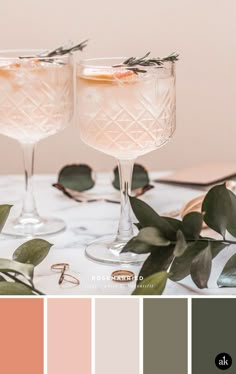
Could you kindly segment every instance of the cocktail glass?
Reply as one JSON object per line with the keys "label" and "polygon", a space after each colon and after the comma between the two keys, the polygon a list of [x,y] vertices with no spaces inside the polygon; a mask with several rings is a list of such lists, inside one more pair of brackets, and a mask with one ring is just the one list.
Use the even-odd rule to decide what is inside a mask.
{"label": "cocktail glass", "polygon": [[161,67],[145,66],[145,72],[137,72],[122,65],[125,58],[106,58],[104,59],[93,59],[81,61],[77,66],[77,99],[78,117],[81,139],[89,146],[116,158],[118,162],[121,190],[121,210],[118,231],[115,237],[98,240],[86,248],[86,255],[91,259],[102,262],[132,264],[143,262],[146,256],[129,253],[120,253],[125,244],[133,235],[133,226],[130,211],[130,205],[129,198],[133,165],[137,157],[153,151],[167,143],[172,136],[175,129],[175,62],[165,62]]}
{"label": "cocktail glass", "polygon": [[35,57],[43,51],[22,50],[6,51],[0,51],[0,133],[16,140],[20,143],[23,151],[26,191],[20,216],[14,220],[9,220],[4,229],[5,234],[25,236],[29,237],[34,236],[50,234],[60,231],[65,228],[65,224],[63,220],[59,218],[43,218],[38,214],[35,202],[33,186],[34,152],[35,146],[37,142],[62,130],[69,124],[73,114],[73,65],[72,56],[68,55],[45,58]]}

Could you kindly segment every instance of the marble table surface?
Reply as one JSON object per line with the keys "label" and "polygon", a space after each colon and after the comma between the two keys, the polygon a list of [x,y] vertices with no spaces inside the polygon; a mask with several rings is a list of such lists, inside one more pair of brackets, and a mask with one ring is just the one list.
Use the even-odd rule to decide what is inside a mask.
{"label": "marble table surface", "polygon": [[[35,192],[39,213],[43,216],[54,216],[62,218],[66,221],[67,227],[65,231],[44,238],[54,244],[47,257],[35,270],[35,287],[48,295],[130,295],[135,287],[135,281],[121,284],[111,281],[111,274],[114,270],[125,269],[132,270],[137,276],[141,266],[104,265],[92,261],[85,257],[84,253],[86,245],[105,235],[115,234],[118,224],[120,205],[104,202],[78,203],[66,197],[59,191],[52,187],[52,183],[56,182],[56,175],[35,175]],[[142,199],[152,206],[160,214],[180,209],[188,200],[205,192],[202,188],[193,188],[157,183],[153,183],[155,187],[144,195]],[[168,280],[164,295],[227,295],[236,294],[236,288],[218,288],[216,281],[226,261],[236,250],[235,246],[230,246],[227,251],[223,251],[214,261],[208,289],[198,290],[189,276],[177,284]],[[13,175],[0,176],[0,205],[5,203],[14,205],[11,212],[11,217],[19,213],[23,191],[23,176]],[[70,264],[69,274],[73,275],[80,279],[80,285],[76,286],[66,282],[59,287],[58,283],[59,275],[50,269],[51,265],[59,262],[65,262]],[[93,193],[115,197],[119,198],[119,193],[115,191],[111,185],[111,174],[100,173],[96,177],[96,185],[93,189]],[[0,239],[1,257],[9,258],[17,247],[26,240],[8,236],[1,234]],[[150,178],[154,179],[164,173],[151,173]]]}

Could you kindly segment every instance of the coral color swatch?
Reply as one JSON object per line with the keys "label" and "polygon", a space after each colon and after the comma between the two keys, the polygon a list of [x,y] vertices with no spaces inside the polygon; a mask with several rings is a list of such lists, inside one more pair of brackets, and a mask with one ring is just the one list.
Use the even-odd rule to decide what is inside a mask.
{"label": "coral color swatch", "polygon": [[0,298],[0,312],[1,350],[1,360],[0,365],[1,369],[1,373],[10,374],[18,373],[21,374],[43,374],[43,299],[32,299],[22,298],[16,299]]}
{"label": "coral color swatch", "polygon": [[76,299],[48,299],[48,374],[63,374],[67,373],[74,374],[91,374],[91,299]]}

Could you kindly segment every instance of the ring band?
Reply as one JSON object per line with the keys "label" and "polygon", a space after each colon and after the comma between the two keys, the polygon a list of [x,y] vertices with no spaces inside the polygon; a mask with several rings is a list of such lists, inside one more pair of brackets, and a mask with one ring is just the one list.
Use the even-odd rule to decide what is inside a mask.
{"label": "ring band", "polygon": [[51,266],[51,270],[68,270],[69,268],[69,264],[67,263],[57,263],[52,265]]}
{"label": "ring band", "polygon": [[126,270],[115,270],[117,271],[113,271],[111,275],[112,279],[112,281],[119,282],[130,282],[134,280],[135,279],[135,275],[132,271]]}
{"label": "ring band", "polygon": [[69,274],[63,273],[62,273],[60,278],[59,281],[59,285],[60,285],[64,282],[70,283],[78,285],[80,285],[80,283],[79,279]]}

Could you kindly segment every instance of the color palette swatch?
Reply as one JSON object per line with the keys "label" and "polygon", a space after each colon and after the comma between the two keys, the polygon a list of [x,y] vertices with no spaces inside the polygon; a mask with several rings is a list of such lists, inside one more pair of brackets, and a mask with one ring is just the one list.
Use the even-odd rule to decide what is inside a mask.
{"label": "color palette swatch", "polygon": [[187,374],[188,347],[187,338],[187,300],[183,299],[144,299],[144,312],[143,316],[144,340],[143,339],[144,347],[144,368],[143,372],[146,374],[155,374],[154,368],[158,368],[158,373],[176,373]]}
{"label": "color palette swatch", "polygon": [[85,374],[91,374],[91,299],[86,299],[75,298],[71,299],[48,299],[48,314],[47,318],[48,330],[48,374],[64,374],[68,372],[72,374],[82,373]]}
{"label": "color palette swatch", "polygon": [[12,374],[16,373],[33,374],[43,374],[44,360],[44,333],[43,320],[44,316],[43,309],[43,299],[20,299],[0,298],[0,314],[1,350],[1,358],[0,363],[1,373],[7,373]]}
{"label": "color palette swatch", "polygon": [[131,374],[135,374],[139,373],[139,300],[130,298],[128,299],[118,299],[98,299],[95,303],[95,360],[96,374],[119,374],[124,372],[124,362],[125,364],[125,372]]}
{"label": "color palette swatch", "polygon": [[[218,369],[225,370],[229,369],[228,374],[229,373],[235,373],[236,362],[229,368],[225,364],[229,365],[229,361],[225,358],[227,353],[231,358],[236,357],[236,345],[235,341],[236,331],[236,299],[232,298],[233,299],[194,299],[192,302],[192,331],[193,335],[192,348],[192,374],[197,374],[201,373],[214,374],[219,372]],[[216,365],[216,357],[222,353],[222,367],[217,369]],[[220,362],[219,358],[218,365]]]}
{"label": "color palette swatch", "polygon": [[175,373],[186,374],[215,374],[222,370],[229,369],[228,373],[235,373],[234,357],[236,356],[235,333],[236,299],[217,298],[203,299],[197,298],[192,300],[183,298],[144,298],[130,297],[90,298],[75,298],[0,298],[1,356],[0,368],[3,373],[11,374],[15,373],[34,374],[118,374],[122,373],[135,374],[171,374]]}

